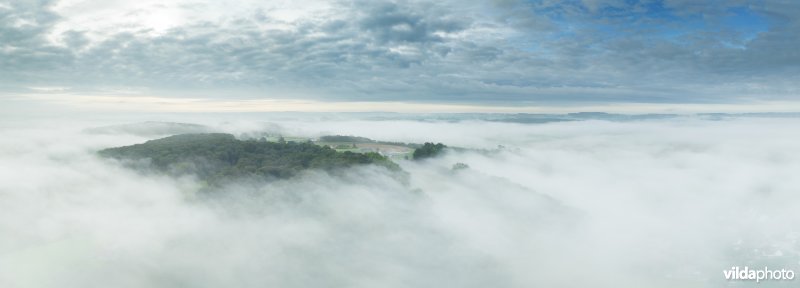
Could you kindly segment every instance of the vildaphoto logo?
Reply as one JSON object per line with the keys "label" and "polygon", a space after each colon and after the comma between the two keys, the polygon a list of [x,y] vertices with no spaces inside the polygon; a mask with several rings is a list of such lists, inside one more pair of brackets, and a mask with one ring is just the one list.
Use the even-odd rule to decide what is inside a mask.
{"label": "vildaphoto logo", "polygon": [[794,280],[795,275],[794,271],[789,269],[771,270],[767,267],[760,269],[751,269],[746,266],[744,268],[736,267],[732,267],[728,270],[723,270],[723,274],[727,280],[754,280],[757,282],[768,280]]}

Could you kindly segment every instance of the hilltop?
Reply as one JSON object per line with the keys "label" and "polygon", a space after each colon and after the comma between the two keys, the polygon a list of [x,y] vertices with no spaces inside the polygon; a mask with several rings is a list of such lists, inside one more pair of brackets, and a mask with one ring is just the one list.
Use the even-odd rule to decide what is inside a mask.
{"label": "hilltop", "polygon": [[209,133],[205,134],[187,134],[177,135],[128,146],[105,149],[98,152],[101,156],[123,160],[130,164],[135,164],[172,175],[193,174],[210,184],[216,184],[233,179],[246,178],[276,179],[293,177],[303,170],[315,169],[333,172],[359,165],[379,165],[393,171],[401,171],[398,165],[378,153],[353,153],[348,151],[338,152],[330,147],[317,145],[310,142],[272,142],[253,140],[238,140],[233,135],[220,133]]}

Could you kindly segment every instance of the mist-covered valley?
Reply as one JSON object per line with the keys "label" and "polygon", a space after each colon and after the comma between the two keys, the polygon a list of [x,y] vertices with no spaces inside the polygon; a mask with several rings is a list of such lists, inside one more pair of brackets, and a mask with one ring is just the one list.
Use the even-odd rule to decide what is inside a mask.
{"label": "mist-covered valley", "polygon": [[[518,117],[379,114],[359,115],[320,114],[226,115],[175,114],[168,117],[117,116],[100,119],[45,120],[8,120],[0,128],[0,287],[745,287],[754,283],[726,281],[721,271],[737,266],[795,269],[800,265],[800,215],[797,211],[800,163],[800,119],[792,115],[700,115],[636,117],[564,115],[523,120]],[[292,177],[262,180],[250,178],[227,182],[208,193],[196,175],[144,172],[96,153],[106,148],[132,145],[180,133],[228,133],[239,139],[266,134],[314,139],[324,135],[349,135],[400,143],[440,142],[455,148],[425,160],[392,159],[409,177],[398,177],[381,165],[352,166],[335,173],[309,168]],[[758,284],[765,287],[788,287],[792,281],[775,281]],[[456,162],[468,165],[467,169],[453,169]]]}

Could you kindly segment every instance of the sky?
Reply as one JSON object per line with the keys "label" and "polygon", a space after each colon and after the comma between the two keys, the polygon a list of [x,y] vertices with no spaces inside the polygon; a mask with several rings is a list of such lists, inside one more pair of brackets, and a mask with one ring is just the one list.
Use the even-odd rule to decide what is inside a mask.
{"label": "sky", "polygon": [[589,0],[577,1],[460,0],[416,1],[310,0],[306,1],[110,0],[0,0],[0,100],[7,111],[33,107],[77,107],[99,109],[125,108],[164,111],[428,111],[545,111],[550,107],[603,110],[652,111],[652,106],[672,110],[798,111],[800,84],[800,2],[785,0],[739,1],[700,1],[678,0],[648,1]]}

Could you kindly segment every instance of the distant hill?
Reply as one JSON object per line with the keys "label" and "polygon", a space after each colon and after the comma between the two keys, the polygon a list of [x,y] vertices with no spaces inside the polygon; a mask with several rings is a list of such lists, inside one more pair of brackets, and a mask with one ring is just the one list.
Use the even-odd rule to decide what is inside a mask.
{"label": "distant hill", "polygon": [[243,177],[268,179],[291,177],[306,169],[316,169],[334,172],[353,166],[372,164],[382,166],[394,171],[400,171],[399,166],[378,153],[366,153],[338,152],[331,148],[310,143],[280,143],[251,140],[237,140],[233,135],[218,133],[208,134],[184,134],[148,141],[142,144],[107,149],[99,151],[100,156],[125,160],[134,160],[127,162],[142,164],[146,167],[172,175],[194,174],[211,185]]}
{"label": "distant hill", "polygon": [[160,136],[195,133],[207,133],[213,130],[209,127],[196,124],[167,122],[159,122],[150,121],[146,122],[127,124],[107,126],[85,129],[84,132],[92,134],[129,134],[141,136]]}

